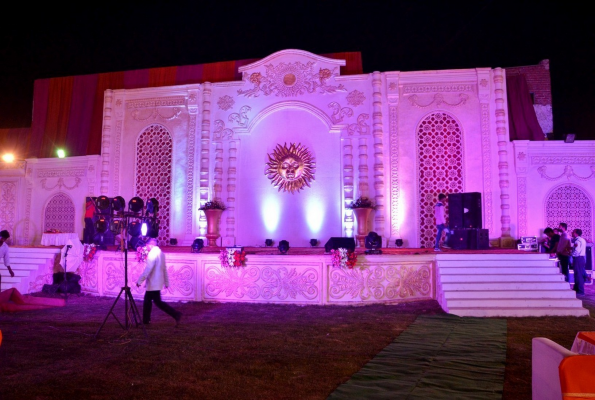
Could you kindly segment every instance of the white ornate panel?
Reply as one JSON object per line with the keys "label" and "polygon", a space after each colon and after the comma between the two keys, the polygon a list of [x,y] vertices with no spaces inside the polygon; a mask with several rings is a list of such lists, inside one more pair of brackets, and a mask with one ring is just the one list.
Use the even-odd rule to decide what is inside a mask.
{"label": "white ornate panel", "polygon": [[238,268],[224,268],[217,262],[205,264],[204,285],[204,299],[257,302],[290,303],[305,303],[320,304],[322,300],[322,265],[315,263],[302,263],[298,264],[282,263],[267,264],[247,261],[247,266]]}
{"label": "white ornate panel", "polygon": [[463,192],[463,154],[462,131],[456,120],[448,114],[443,112],[436,112],[423,119],[417,128],[417,139],[418,173],[420,200],[419,215],[419,223],[420,247],[427,248],[434,246],[437,231],[435,222],[434,207],[440,193],[458,193]]}
{"label": "white ornate panel", "polygon": [[341,269],[328,266],[328,303],[354,302],[361,303],[429,299],[433,299],[434,289],[432,263],[411,263],[407,264],[393,263],[363,263],[352,269]]}
{"label": "white ornate panel", "polygon": [[14,236],[14,227],[16,216],[16,204],[17,200],[16,195],[17,187],[15,182],[0,182],[0,229],[6,229]]}
{"label": "white ornate panel", "polygon": [[52,197],[46,206],[44,214],[44,230],[49,230],[54,229],[63,232],[75,232],[75,208],[71,199],[66,195],[62,193],[58,193]]}
{"label": "white ornate panel", "polygon": [[547,196],[545,207],[546,225],[550,227],[558,227],[560,222],[564,222],[568,224],[568,233],[577,228],[583,231],[583,238],[589,240],[593,239],[592,231],[593,227],[593,208],[591,200],[584,190],[577,186],[568,184],[557,187]]}
{"label": "white ornate panel", "polygon": [[140,197],[145,201],[150,198],[156,198],[159,203],[158,217],[159,221],[159,233],[158,238],[160,245],[164,245],[168,242],[170,235],[170,216],[172,181],[172,169],[173,147],[172,137],[165,127],[155,124],[148,127],[140,136],[137,143],[136,160],[136,195]]}

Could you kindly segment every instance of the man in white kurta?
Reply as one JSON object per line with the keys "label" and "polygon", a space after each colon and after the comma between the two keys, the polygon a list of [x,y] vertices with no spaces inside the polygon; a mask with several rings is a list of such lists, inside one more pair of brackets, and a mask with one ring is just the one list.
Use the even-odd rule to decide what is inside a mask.
{"label": "man in white kurta", "polygon": [[153,301],[157,307],[175,319],[177,327],[183,313],[175,310],[170,306],[161,300],[161,289],[169,287],[169,280],[165,260],[165,256],[159,247],[156,239],[150,239],[146,245],[149,251],[146,262],[146,268],[137,281],[138,288],[146,279],[146,290],[143,305],[143,324],[149,324],[151,320],[152,305]]}
{"label": "man in white kurta", "polygon": [[[0,258],[4,263],[11,277],[14,277],[15,275],[10,265],[9,248],[5,241],[11,236],[7,230],[2,230],[0,233]],[[1,274],[0,276],[0,285],[1,283]],[[1,292],[1,287],[0,290]]]}

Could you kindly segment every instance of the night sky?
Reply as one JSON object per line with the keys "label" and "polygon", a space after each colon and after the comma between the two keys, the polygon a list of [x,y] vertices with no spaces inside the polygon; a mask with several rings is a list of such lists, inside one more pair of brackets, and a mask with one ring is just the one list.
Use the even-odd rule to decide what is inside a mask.
{"label": "night sky", "polygon": [[544,59],[549,59],[553,93],[554,131],[557,136],[570,132],[577,132],[577,139],[595,140],[595,67],[595,29],[591,16],[575,2],[558,2],[553,5],[536,2],[479,1],[458,2],[322,1],[260,2],[247,1],[238,5],[228,1],[173,2],[157,5],[145,2],[134,5],[110,5],[106,2],[97,2],[98,6],[88,5],[42,5],[40,9],[24,2],[13,10],[3,9],[0,39],[0,128],[26,127],[31,125],[33,86],[34,79],[74,75],[265,57],[276,51],[293,48],[319,54],[348,51],[361,51],[364,72],[410,71],[459,68],[524,66],[537,64]]}

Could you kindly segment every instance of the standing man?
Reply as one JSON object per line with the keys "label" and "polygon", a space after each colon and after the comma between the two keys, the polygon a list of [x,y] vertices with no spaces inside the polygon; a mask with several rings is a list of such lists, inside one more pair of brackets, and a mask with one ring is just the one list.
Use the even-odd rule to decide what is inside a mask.
{"label": "standing man", "polygon": [[[11,277],[16,276],[10,266],[9,249],[8,245],[5,243],[10,237],[10,233],[6,230],[2,230],[0,233],[0,259],[3,259],[4,264],[9,272]],[[0,276],[0,292],[1,290],[1,274]]]}
{"label": "standing man", "polygon": [[555,232],[552,228],[548,227],[544,230],[544,232],[548,239],[548,241],[542,245],[544,246],[545,252],[550,254],[550,256],[554,256],[556,252],[557,244],[558,243],[560,239],[560,235],[556,233]]}
{"label": "standing man", "polygon": [[574,272],[574,280],[575,284],[573,290],[579,295],[584,295],[584,279],[586,274],[585,270],[586,260],[586,240],[580,236],[582,235],[582,229],[576,229],[572,231],[572,236],[574,239],[574,243],[572,252]]}
{"label": "standing man", "polygon": [[442,247],[449,248],[447,244],[448,242],[450,231],[446,225],[445,214],[445,203],[447,196],[441,192],[438,196],[438,201],[434,208],[435,208],[435,217],[437,228],[437,235],[435,243],[434,251],[440,251],[440,241],[443,231],[447,232],[446,233],[445,238],[445,243]]}
{"label": "standing man", "polygon": [[154,302],[157,307],[175,319],[177,327],[183,314],[175,310],[170,306],[161,300],[161,289],[169,287],[169,282],[164,253],[161,250],[156,239],[151,238],[146,245],[149,251],[146,262],[146,268],[137,281],[138,288],[146,278],[146,290],[143,305],[143,324],[149,324],[151,319],[152,303]]}
{"label": "standing man", "polygon": [[571,252],[571,245],[570,238],[567,232],[567,224],[563,222],[559,224],[559,230],[561,231],[560,238],[557,245],[556,252],[560,263],[561,271],[564,274],[566,282],[569,282],[569,264]]}

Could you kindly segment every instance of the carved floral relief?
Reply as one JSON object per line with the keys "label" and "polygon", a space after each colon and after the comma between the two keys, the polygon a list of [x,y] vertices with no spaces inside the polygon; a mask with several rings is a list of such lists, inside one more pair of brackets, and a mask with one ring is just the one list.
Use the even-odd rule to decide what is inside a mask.
{"label": "carved floral relief", "polygon": [[286,142],[282,147],[279,143],[272,153],[268,155],[269,160],[266,165],[265,175],[270,179],[273,186],[278,187],[278,191],[282,191],[291,193],[298,192],[307,186],[310,187],[310,182],[314,181],[315,163],[309,150],[300,144],[291,143],[288,148]]}

